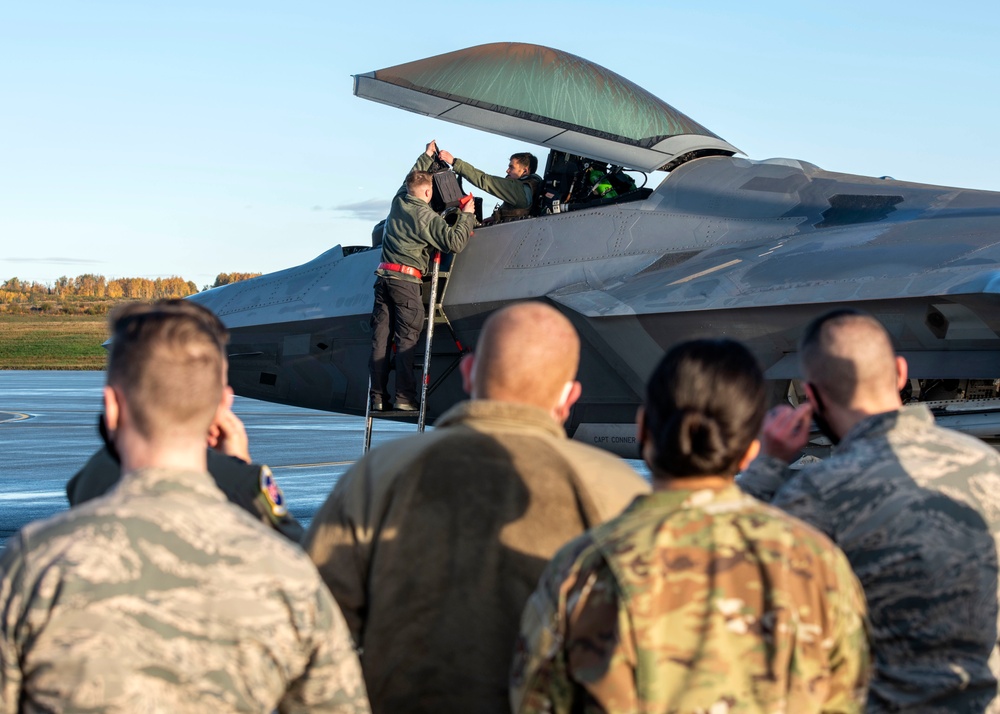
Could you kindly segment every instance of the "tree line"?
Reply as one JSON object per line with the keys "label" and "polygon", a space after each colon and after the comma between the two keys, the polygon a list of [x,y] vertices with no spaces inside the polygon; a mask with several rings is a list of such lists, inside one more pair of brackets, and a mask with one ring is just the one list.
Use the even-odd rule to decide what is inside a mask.
{"label": "tree line", "polygon": [[[16,277],[7,280],[0,284],[0,312],[19,313],[34,312],[80,314],[103,314],[115,303],[128,300],[152,300],[166,298],[183,298],[200,291],[195,283],[176,276],[165,278],[120,278],[108,279],[104,276],[89,273],[74,277],[62,276],[51,284],[22,280]],[[214,284],[203,286],[205,290],[256,277],[261,273],[232,272],[218,274]]]}

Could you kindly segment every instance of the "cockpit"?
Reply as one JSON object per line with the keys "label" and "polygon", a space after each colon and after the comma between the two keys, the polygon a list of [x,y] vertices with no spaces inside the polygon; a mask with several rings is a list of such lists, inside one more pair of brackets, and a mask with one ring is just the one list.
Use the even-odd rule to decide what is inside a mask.
{"label": "cockpit", "polygon": [[552,149],[548,157],[542,183],[535,201],[535,215],[555,214],[580,209],[647,198],[653,190],[646,187],[647,173],[628,169],[624,166]]}

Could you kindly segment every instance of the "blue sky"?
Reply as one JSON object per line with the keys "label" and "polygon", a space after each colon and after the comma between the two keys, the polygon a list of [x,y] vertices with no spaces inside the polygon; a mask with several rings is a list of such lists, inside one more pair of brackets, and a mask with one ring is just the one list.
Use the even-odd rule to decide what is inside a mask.
{"label": "blue sky", "polygon": [[180,275],[203,286],[221,272],[278,270],[309,260],[335,244],[364,244],[415,157],[430,139],[485,170],[502,173],[509,153],[526,148],[522,144],[354,98],[351,75],[487,42],[518,41],[547,45],[588,58],[625,76],[703,124],[755,159],[786,157],[807,160],[828,170],[1000,191],[997,114],[1000,79],[1000,4],[963,2],[726,2],[509,0],[502,4],[354,3],[302,0],[273,2],[215,0],[50,2],[9,2],[0,12],[0,281],[13,276],[45,282],[90,271],[112,277]]}

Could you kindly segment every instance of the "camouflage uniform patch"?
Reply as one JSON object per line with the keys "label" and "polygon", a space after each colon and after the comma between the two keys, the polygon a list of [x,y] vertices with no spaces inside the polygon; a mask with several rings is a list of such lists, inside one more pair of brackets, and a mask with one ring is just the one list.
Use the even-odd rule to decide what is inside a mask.
{"label": "camouflage uniform patch", "polygon": [[283,492],[277,482],[268,466],[264,465],[260,466],[259,481],[261,494],[265,502],[265,506],[275,519],[279,519],[283,517],[288,513]]}
{"label": "camouflage uniform patch", "polygon": [[863,709],[868,668],[863,594],[843,554],[817,531],[747,496],[731,485],[719,491],[665,491],[638,498],[621,516],[569,543],[550,563],[525,610],[512,671],[512,709],[519,712],[719,712],[857,712]]}

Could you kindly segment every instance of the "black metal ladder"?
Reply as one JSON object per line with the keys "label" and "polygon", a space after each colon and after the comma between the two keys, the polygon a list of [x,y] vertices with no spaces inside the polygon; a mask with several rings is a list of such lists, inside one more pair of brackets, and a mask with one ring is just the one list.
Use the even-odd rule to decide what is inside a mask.
{"label": "black metal ladder", "polygon": [[[376,419],[391,419],[399,421],[416,420],[418,433],[425,431],[428,395],[433,392],[435,387],[457,367],[460,360],[467,350],[463,347],[443,307],[443,303],[448,281],[451,275],[450,260],[448,269],[441,269],[442,257],[440,251],[435,251],[432,258],[432,267],[427,308],[425,348],[423,362],[419,408],[416,412],[399,410],[386,410],[374,412],[371,408],[371,379],[369,375],[368,396],[366,400],[365,427],[363,450],[365,454],[370,449],[373,427]],[[430,371],[434,330],[435,324],[446,324],[458,350],[458,357],[432,385],[430,381]]]}

